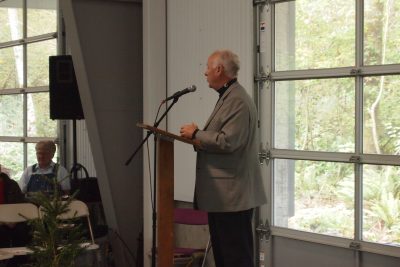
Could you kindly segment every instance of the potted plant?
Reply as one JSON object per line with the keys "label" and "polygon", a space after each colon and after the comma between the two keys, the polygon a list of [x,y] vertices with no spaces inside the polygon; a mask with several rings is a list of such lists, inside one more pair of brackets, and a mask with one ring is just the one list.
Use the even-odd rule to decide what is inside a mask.
{"label": "potted plant", "polygon": [[75,258],[82,253],[84,249],[80,245],[84,240],[84,230],[78,218],[66,221],[61,219],[60,216],[69,210],[68,206],[74,198],[75,194],[66,199],[63,199],[56,179],[53,179],[54,185],[54,192],[51,194],[46,194],[42,192],[35,193],[32,197],[32,201],[40,207],[40,215],[38,219],[29,221],[32,228],[32,243],[28,246],[33,252],[31,255],[31,263],[27,266],[44,267],[65,267],[74,266]]}

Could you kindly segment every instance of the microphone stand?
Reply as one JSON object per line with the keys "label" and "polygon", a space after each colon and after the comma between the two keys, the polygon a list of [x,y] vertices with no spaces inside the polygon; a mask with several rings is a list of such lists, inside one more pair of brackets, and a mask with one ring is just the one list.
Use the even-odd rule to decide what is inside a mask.
{"label": "microphone stand", "polygon": [[[154,134],[154,165],[153,170],[154,168],[153,196],[152,221],[152,267],[156,267],[156,240],[157,220],[156,197],[157,189],[156,180],[157,170],[156,165],[157,167],[157,136],[158,135]],[[148,139],[153,132],[148,130],[146,137],[142,141],[137,148],[126,162],[125,165],[129,165],[131,161],[144,144]],[[159,120],[154,123],[153,127],[157,128],[160,123],[167,114],[174,104],[179,100],[179,96],[173,98],[172,104],[170,105],[159,119]]]}

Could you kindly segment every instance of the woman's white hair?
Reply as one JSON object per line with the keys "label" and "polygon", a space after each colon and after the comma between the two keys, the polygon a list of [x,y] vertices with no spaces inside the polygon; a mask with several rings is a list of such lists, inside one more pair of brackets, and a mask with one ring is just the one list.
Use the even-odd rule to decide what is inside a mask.
{"label": "woman's white hair", "polygon": [[238,57],[236,54],[229,50],[217,50],[211,54],[217,56],[215,61],[214,62],[215,65],[221,64],[224,68],[224,71],[227,76],[231,78],[236,78],[238,74],[238,72],[240,68],[240,62]]}

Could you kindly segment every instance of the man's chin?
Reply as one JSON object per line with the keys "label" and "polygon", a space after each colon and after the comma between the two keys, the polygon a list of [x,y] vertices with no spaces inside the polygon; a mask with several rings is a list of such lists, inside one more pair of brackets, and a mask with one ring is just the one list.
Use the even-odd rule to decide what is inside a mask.
{"label": "man's chin", "polygon": [[50,166],[50,163],[38,163],[39,167],[42,168],[46,168]]}

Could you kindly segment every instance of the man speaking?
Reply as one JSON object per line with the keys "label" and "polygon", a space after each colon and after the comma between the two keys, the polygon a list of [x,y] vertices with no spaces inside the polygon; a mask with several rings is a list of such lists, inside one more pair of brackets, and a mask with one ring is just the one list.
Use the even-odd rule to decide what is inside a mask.
{"label": "man speaking", "polygon": [[254,267],[252,219],[254,208],[267,202],[262,181],[260,165],[257,157],[259,144],[257,125],[257,114],[254,102],[237,80],[237,74],[240,66],[238,56],[229,50],[219,50],[214,52],[209,56],[205,73],[209,87],[216,90],[219,95],[219,99],[202,131],[194,123],[181,126],[180,133],[182,137],[193,139],[198,144],[197,150],[196,178],[194,200],[195,207],[208,212],[210,233],[215,262],[217,267]]}

